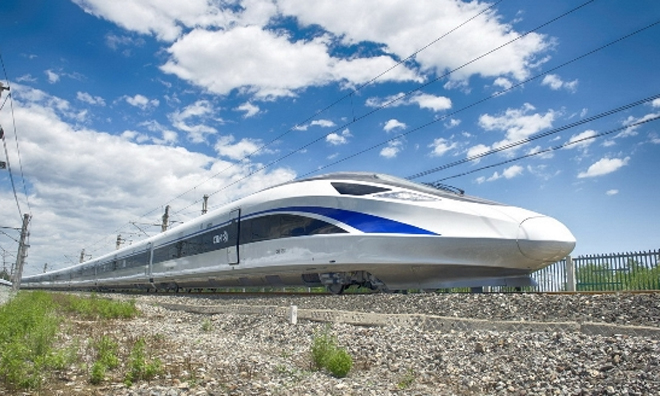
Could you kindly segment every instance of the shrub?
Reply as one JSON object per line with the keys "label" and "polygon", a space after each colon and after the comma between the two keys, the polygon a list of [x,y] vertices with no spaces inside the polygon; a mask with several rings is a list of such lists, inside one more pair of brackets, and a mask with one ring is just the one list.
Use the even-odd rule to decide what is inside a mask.
{"label": "shrub", "polygon": [[329,335],[329,328],[326,328],[322,333],[315,336],[311,347],[311,354],[314,365],[318,370],[325,369],[329,371],[334,376],[338,378],[342,378],[346,376],[352,367],[353,362],[351,357],[346,350],[337,346],[335,338]]}
{"label": "shrub", "polygon": [[351,369],[353,362],[351,357],[345,349],[337,349],[334,353],[330,355],[326,363],[326,367],[330,373],[334,376],[338,378],[342,378],[346,376]]}

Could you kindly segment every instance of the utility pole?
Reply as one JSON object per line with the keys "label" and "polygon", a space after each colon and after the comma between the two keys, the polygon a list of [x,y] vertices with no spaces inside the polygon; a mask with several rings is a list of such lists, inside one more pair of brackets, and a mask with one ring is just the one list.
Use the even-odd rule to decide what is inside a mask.
{"label": "utility pole", "polygon": [[82,249],[81,252],[79,260],[79,263],[83,263],[87,259],[91,259],[92,255],[87,254],[85,253],[85,249]]}
{"label": "utility pole", "polygon": [[117,235],[116,246],[116,250],[119,250],[120,246],[125,242],[125,239],[121,238],[121,234],[119,234]]}
{"label": "utility pole", "polygon": [[46,273],[47,272],[47,268],[48,264],[46,263],[44,264],[43,273]]}
{"label": "utility pole", "polygon": [[161,233],[167,231],[168,227],[169,219],[169,211],[170,207],[168,204],[165,208],[165,211],[163,216],[162,217]]}
{"label": "utility pole", "polygon": [[27,256],[27,250],[29,246],[25,242],[28,235],[28,227],[31,216],[26,213],[23,217],[23,221],[19,243],[18,251],[17,253],[16,270],[14,274],[13,285],[13,290],[16,291],[20,289],[20,287],[25,259]]}
{"label": "utility pole", "polygon": [[203,205],[201,214],[203,215],[207,213],[208,209],[208,200],[209,196],[205,194],[203,197]]}

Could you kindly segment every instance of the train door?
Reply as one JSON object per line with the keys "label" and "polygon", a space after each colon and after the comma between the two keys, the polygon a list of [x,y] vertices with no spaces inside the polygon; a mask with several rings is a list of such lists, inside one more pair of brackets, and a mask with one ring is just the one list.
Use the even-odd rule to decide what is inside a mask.
{"label": "train door", "polygon": [[152,244],[150,241],[147,246],[147,261],[146,265],[145,274],[150,281],[151,281],[152,275],[152,269],[153,253]]}
{"label": "train door", "polygon": [[240,209],[234,209],[230,214],[230,218],[231,218],[228,230],[230,244],[227,249],[228,261],[229,265],[235,265],[239,264],[239,249],[238,251],[240,228]]}

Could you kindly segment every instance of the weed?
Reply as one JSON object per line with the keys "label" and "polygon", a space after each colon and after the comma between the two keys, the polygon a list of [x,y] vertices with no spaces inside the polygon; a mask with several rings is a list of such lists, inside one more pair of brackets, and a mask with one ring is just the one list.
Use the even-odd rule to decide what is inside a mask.
{"label": "weed", "polygon": [[124,381],[127,386],[132,385],[135,381],[142,380],[150,380],[162,372],[161,361],[157,358],[147,362],[147,356],[145,351],[146,345],[144,339],[140,338],[135,343],[129,355],[128,370]]}
{"label": "weed", "polygon": [[414,371],[412,369],[408,369],[408,370],[397,384],[397,387],[402,390],[409,388],[412,385],[416,378]]}
{"label": "weed", "polygon": [[206,332],[210,332],[213,328],[211,321],[207,318],[203,320],[201,328],[202,328],[202,331]]}
{"label": "weed", "polygon": [[100,384],[103,380],[105,376],[106,372],[106,367],[102,362],[98,361],[96,361],[92,366],[90,382],[93,384]]}
{"label": "weed", "polygon": [[318,370],[325,368],[333,375],[338,378],[342,378],[346,376],[352,367],[353,362],[351,357],[346,350],[337,346],[335,338],[329,335],[329,327],[326,327],[324,331],[319,334],[315,335],[311,348],[311,354],[313,363]]}

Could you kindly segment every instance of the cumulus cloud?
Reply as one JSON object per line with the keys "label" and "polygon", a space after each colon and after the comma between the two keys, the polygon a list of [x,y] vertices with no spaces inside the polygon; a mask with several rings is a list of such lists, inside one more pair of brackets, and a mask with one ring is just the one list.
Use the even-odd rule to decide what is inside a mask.
{"label": "cumulus cloud", "polygon": [[199,100],[192,104],[187,106],[181,110],[176,110],[168,116],[174,127],[188,133],[188,139],[194,143],[201,143],[206,141],[206,135],[217,134],[217,129],[206,124],[206,122],[222,123],[224,121],[220,118],[214,117],[215,110],[210,101],[204,100]]}
{"label": "cumulus cloud", "polygon": [[244,138],[237,142],[233,135],[228,135],[226,136],[220,136],[217,141],[214,147],[215,151],[221,156],[227,157],[233,160],[241,160],[249,155],[257,154],[257,152],[261,154],[267,152],[259,149],[262,145],[261,141],[254,139]]}
{"label": "cumulus cloud", "polygon": [[389,159],[396,158],[403,149],[403,139],[396,139],[388,142],[386,147],[385,147],[380,151],[379,155],[385,158]]}
{"label": "cumulus cloud", "polygon": [[591,145],[595,140],[591,138],[597,134],[597,132],[593,130],[588,130],[572,136],[566,144],[566,148],[570,149],[575,148],[585,149]]}
{"label": "cumulus cloud", "polygon": [[443,138],[437,138],[428,146],[432,148],[431,156],[437,157],[442,156],[447,152],[457,147],[458,146],[456,142],[450,142]]}
{"label": "cumulus cloud", "polygon": [[49,83],[53,84],[59,81],[60,80],[60,76],[59,74],[52,71],[52,70],[49,69],[45,71],[45,73],[47,76]]}
{"label": "cumulus cloud", "polygon": [[385,124],[383,128],[385,132],[389,133],[390,132],[394,130],[400,129],[404,129],[407,127],[406,124],[395,119],[389,119]]}
{"label": "cumulus cloud", "polygon": [[160,103],[157,99],[151,99],[151,100],[141,94],[137,94],[133,97],[127,96],[124,97],[125,101],[129,104],[144,110],[151,107],[158,107]]}
{"label": "cumulus cloud", "polygon": [[501,173],[497,172],[497,171],[493,173],[493,175],[487,178],[485,177],[480,177],[476,179],[477,183],[482,184],[480,183],[495,181],[503,178],[507,179],[511,179],[520,175],[523,173],[524,169],[521,165],[514,165],[508,168],[507,168]]}
{"label": "cumulus cloud", "polygon": [[387,106],[390,107],[394,107],[412,105],[416,105],[420,108],[424,109],[428,109],[436,112],[451,109],[452,103],[450,99],[442,96],[438,96],[422,93],[418,93],[408,96],[403,93],[399,93],[397,94],[381,98],[377,97],[368,98],[365,103],[366,106],[375,108]]}
{"label": "cumulus cloud", "polygon": [[575,80],[568,82],[563,81],[559,75],[553,74],[548,74],[542,80],[541,84],[549,87],[553,90],[557,90],[564,89],[570,92],[574,92],[577,90],[578,80]]}
{"label": "cumulus cloud", "polygon": [[[497,115],[482,114],[479,118],[479,126],[488,131],[500,131],[505,133],[504,139],[493,144],[493,148],[503,147],[503,146],[526,139],[532,135],[545,129],[550,128],[557,115],[555,111],[549,110],[544,114],[531,112],[537,110],[531,104],[525,103],[521,108],[517,109],[508,108],[504,113]],[[512,148],[505,151],[505,155],[513,155],[517,148]]]}
{"label": "cumulus cloud", "polygon": [[606,192],[606,195],[611,196],[615,195],[619,193],[619,190],[615,189],[611,189]]}
{"label": "cumulus cloud", "polygon": [[[331,57],[325,39],[321,37],[306,41],[291,42],[288,36],[254,26],[246,26],[220,31],[211,31],[200,29],[195,29],[181,38],[168,49],[171,58],[160,68],[165,72],[173,74],[213,93],[225,95],[236,89],[251,93],[260,98],[273,98],[296,95],[296,91],[312,86],[323,86],[335,81],[345,80],[355,84],[366,82],[378,72],[393,67],[397,63],[392,59],[385,56],[344,60]],[[416,78],[414,73],[404,68],[399,68],[385,76],[382,81],[408,81]]]}
{"label": "cumulus cloud", "polygon": [[236,110],[245,112],[246,113],[242,116],[245,118],[250,118],[254,116],[259,113],[260,109],[259,106],[257,106],[249,102],[246,102],[237,107]]}
{"label": "cumulus cloud", "polygon": [[[35,263],[49,262],[49,268],[55,269],[64,266],[63,255],[76,255],[83,247],[94,256],[113,251],[117,232],[126,237],[135,230],[127,221],[140,219],[145,213],[152,213],[142,221],[155,222],[160,218],[160,210],[153,210],[173,197],[177,197],[170,202],[176,220],[185,221],[195,214],[176,213],[177,209],[188,207],[207,193],[212,193],[245,176],[253,171],[253,164],[246,162],[230,167],[231,163],[200,153],[191,152],[185,148],[151,144],[140,144],[129,137],[139,135],[134,131],[125,131],[123,137],[96,130],[77,127],[62,116],[61,111],[49,105],[66,102],[40,91],[14,84],[16,121],[21,127],[21,155],[24,175],[29,181],[29,196],[34,220],[31,226],[30,262]],[[285,168],[273,169],[267,172],[262,172],[222,191],[224,199],[234,199],[254,191],[292,179],[296,174]],[[8,210],[17,211],[12,197],[0,192],[0,217],[9,218]],[[68,103],[68,111],[76,113],[76,109]],[[225,203],[218,197],[213,204]],[[189,189],[195,193],[180,195]],[[90,246],[90,241],[99,241],[97,245]],[[26,273],[32,272],[33,268],[26,268]],[[131,160],[117,161],[118,157]]]}
{"label": "cumulus cloud", "polygon": [[602,176],[616,171],[627,164],[631,157],[626,157],[622,159],[618,158],[603,158],[598,161],[590,166],[585,172],[581,172],[578,174],[578,178],[585,178]]}
{"label": "cumulus cloud", "polygon": [[349,128],[345,129],[340,133],[332,133],[326,136],[326,142],[334,146],[347,144],[348,142],[348,138],[353,136],[352,135],[348,129]]}
{"label": "cumulus cloud", "polygon": [[77,92],[77,99],[81,101],[92,105],[105,106],[105,102],[103,98],[98,96],[92,96],[91,94],[84,92],[79,92],[81,91]]}
{"label": "cumulus cloud", "polygon": [[[548,59],[542,54],[554,44],[545,35],[530,33],[514,41],[521,34],[492,9],[470,20],[470,26],[437,42],[416,55],[412,66],[406,64],[398,65],[396,60],[406,58],[437,37],[437,32],[453,29],[458,21],[470,19],[484,9],[485,3],[450,0],[391,1],[385,4],[380,1],[320,0],[309,2],[293,0],[245,0],[238,3],[201,0],[180,1],[150,0],[73,0],[86,12],[112,22],[125,29],[141,34],[152,35],[166,43],[169,59],[161,68],[210,92],[224,95],[235,89],[263,98],[270,98],[295,95],[297,91],[310,86],[322,86],[334,81],[350,87],[372,81],[374,75],[382,75],[376,83],[391,81],[423,81],[423,76],[431,72],[441,73],[454,69],[447,86],[462,87],[471,75],[522,80],[530,76],[530,71]],[[322,29],[320,33],[293,41],[300,31],[289,31],[276,21],[292,17],[302,29],[311,26]],[[355,43],[373,42],[383,49],[380,54],[363,55],[352,50]],[[447,108],[447,103],[425,101],[419,104],[434,111]],[[127,41],[126,36],[111,36],[107,44],[115,47]],[[510,43],[476,62],[470,61],[509,41]],[[345,55],[331,56],[335,48],[349,49]],[[359,23],[345,15],[359,15]]]}

